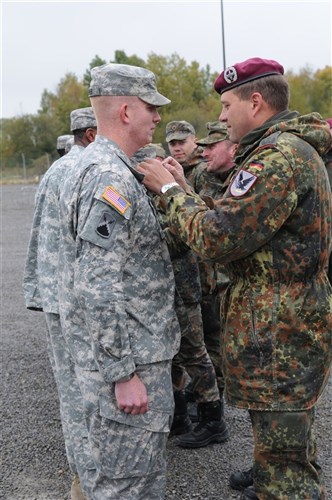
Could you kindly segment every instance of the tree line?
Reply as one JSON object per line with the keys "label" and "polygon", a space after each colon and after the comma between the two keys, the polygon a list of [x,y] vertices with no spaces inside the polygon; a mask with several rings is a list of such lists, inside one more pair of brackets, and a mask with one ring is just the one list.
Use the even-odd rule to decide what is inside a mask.
{"label": "tree line", "polygon": [[[219,73],[212,72],[210,66],[200,67],[199,62],[193,61],[189,64],[176,53],[169,56],[163,56],[153,53],[149,54],[146,61],[135,55],[129,56],[122,50],[116,50],[113,60],[107,61],[96,55],[90,63],[88,68],[81,78],[69,72],[60,80],[54,93],[46,89],[42,93],[39,112],[1,120],[2,139],[0,149],[2,167],[6,170],[20,166],[24,161],[24,168],[33,169],[41,175],[58,156],[56,149],[56,140],[59,135],[70,134],[69,114],[73,109],[90,106],[88,95],[91,68],[109,62],[146,67],[155,73],[159,91],[171,100],[171,104],[160,109],[162,120],[154,135],[154,141],[166,145],[164,139],[166,122],[173,120],[186,120],[193,124],[199,138],[206,135],[206,122],[217,120],[221,110],[220,98],[213,88],[213,84]],[[285,75],[290,86],[291,94],[290,108],[304,114],[316,111],[326,118],[332,117],[332,66],[327,66],[314,72],[308,67],[302,68],[297,74],[289,70]]]}

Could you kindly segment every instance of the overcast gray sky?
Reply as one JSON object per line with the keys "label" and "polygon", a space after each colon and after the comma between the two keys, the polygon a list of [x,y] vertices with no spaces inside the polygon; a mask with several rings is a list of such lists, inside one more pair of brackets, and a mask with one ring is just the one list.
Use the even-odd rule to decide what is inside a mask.
{"label": "overcast gray sky", "polygon": [[[46,0],[37,2],[27,1],[2,0],[2,93],[1,117],[8,117],[37,112],[44,88],[54,93],[59,82],[69,71],[81,78],[96,54],[108,61],[113,60],[115,50],[124,50],[127,55],[136,55],[144,59],[152,52],[158,55],[169,56],[176,53],[188,63],[195,60],[204,68],[208,63],[213,71],[223,71],[223,53],[221,27],[221,0],[187,1],[139,1],[69,1],[55,2]],[[254,56],[278,60],[287,70],[291,69],[295,71],[308,66],[314,71],[331,65],[331,0],[297,1],[275,1],[223,0],[225,53],[227,66]]]}

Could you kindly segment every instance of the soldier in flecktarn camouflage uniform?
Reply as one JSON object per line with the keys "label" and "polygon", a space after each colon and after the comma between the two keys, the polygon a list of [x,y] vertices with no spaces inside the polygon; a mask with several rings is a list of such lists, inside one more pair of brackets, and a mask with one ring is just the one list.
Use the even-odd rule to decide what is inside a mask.
{"label": "soldier in flecktarn camouflage uniform", "polygon": [[[169,228],[203,258],[222,263],[229,271],[231,282],[222,309],[226,323],[223,332],[223,366],[227,399],[230,404],[250,411],[254,440],[254,461],[251,481],[253,485],[244,489],[242,499],[325,499],[321,472],[316,460],[316,447],[312,430],[315,406],[326,385],[331,368],[332,292],[327,275],[332,236],[331,231],[332,198],[327,174],[322,156],[331,146],[329,127],[318,113],[303,115],[288,110],[289,88],[283,76],[284,69],[277,61],[253,58],[225,69],[215,82],[215,90],[221,94],[222,112],[219,119],[227,125],[230,139],[238,144],[233,177],[224,198],[210,207],[198,196],[184,191],[184,179],[170,167],[162,168],[153,160],[142,163],[139,170],[145,174],[144,183],[151,190],[164,192]],[[169,171],[173,171],[179,185],[174,187],[175,178]]]}
{"label": "soldier in flecktarn camouflage uniform", "polygon": [[175,293],[174,275],[165,237],[152,202],[141,182],[142,176],[135,171],[129,158],[142,146],[151,142],[153,131],[161,119],[157,108],[171,102],[157,91],[153,73],[145,69],[127,65],[107,64],[92,69],[92,78],[89,93],[98,124],[98,134],[94,142],[83,153],[77,166],[67,178],[61,195],[60,312],[75,361],[83,394],[91,447],[97,471],[92,492],[93,500],[120,498],[128,500],[164,499],[166,483],[166,446],[174,410],[171,374],[171,362],[180,345],[180,330],[174,307]]}
{"label": "soldier in flecktarn camouflage uniform", "polygon": [[[176,310],[181,329],[181,340],[180,349],[173,359],[172,368],[172,379],[175,402],[175,411],[170,436],[183,434],[176,442],[181,446],[197,448],[206,446],[211,443],[225,441],[228,436],[228,431],[220,410],[220,398],[216,381],[215,371],[204,342],[200,303],[202,299],[200,277],[197,256],[185,245],[168,231],[164,207],[160,196],[150,193],[157,210],[160,222],[164,230],[170,253],[176,285]],[[184,391],[187,381],[186,371],[194,381],[194,385],[200,410],[200,422],[193,433],[192,425],[188,412]],[[142,161],[148,158],[154,158],[158,153],[156,146],[149,145],[138,150],[132,158],[135,167]]]}
{"label": "soldier in flecktarn camouflage uniform", "polygon": [[[331,188],[332,188],[332,145],[331,148],[324,154],[323,158],[327,171]],[[332,253],[330,256],[329,262],[329,266],[328,275],[330,283],[332,284]],[[330,128],[330,132],[332,136],[332,118],[330,118],[326,120]]]}
{"label": "soldier in flecktarn camouflage uniform", "polygon": [[[186,254],[174,253],[172,260],[177,289],[182,300],[177,310],[182,332],[182,339],[179,353],[173,360],[172,374],[175,399],[175,413],[172,431],[176,434],[183,434],[178,439],[179,446],[195,448],[202,447],[214,442],[224,442],[228,437],[228,431],[224,417],[222,402],[218,389],[216,371],[204,341],[204,324],[211,324],[212,318],[206,318],[206,308],[202,309],[202,292],[210,297],[210,284],[211,272],[201,265],[197,255],[188,248]],[[203,149],[196,144],[195,130],[192,124],[184,120],[168,122],[166,126],[166,140],[171,155],[182,165],[186,178],[196,193],[203,187],[203,183],[198,185],[198,179],[201,180],[206,170],[206,164],[202,155]],[[193,399],[197,404],[197,414],[192,415],[194,421],[199,423],[192,429],[187,428],[187,406],[184,389],[186,385],[185,370],[191,378],[190,389]],[[164,220],[164,228],[168,220]]]}
{"label": "soldier in flecktarn camouflage uniform", "polygon": [[[206,123],[208,136],[196,141],[197,145],[204,148],[202,154],[205,161],[196,172],[195,181],[199,196],[208,204],[214,204],[213,200],[222,198],[228,187],[232,171],[235,165],[233,159],[236,148],[236,144],[229,140],[227,127],[219,121]],[[221,348],[221,329],[223,325],[223,320],[220,316],[220,302],[229,284],[229,278],[224,268],[218,264],[200,260],[199,264],[202,289],[202,313],[205,344],[216,371],[218,388],[221,398],[224,392],[224,379],[222,371]]]}
{"label": "soldier in flecktarn camouflage uniform", "polygon": [[[59,314],[58,285],[58,262],[60,227],[59,208],[59,197],[65,175],[74,166],[85,147],[93,140],[96,133],[96,121],[91,107],[72,110],[70,117],[71,128],[75,142],[69,153],[56,160],[43,177],[36,194],[35,209],[24,275],[23,287],[27,309],[44,311],[47,323],[48,337],[48,351],[59,394],[61,420],[65,442],[67,457],[70,468],[74,475],[71,500],[83,498],[80,494],[77,474],[81,480],[81,485],[88,498],[91,491],[91,478],[94,472],[94,466],[88,444],[87,429],[84,416],[82,398],[74,368],[74,364],[65,340]],[[66,136],[66,141],[72,136]]]}

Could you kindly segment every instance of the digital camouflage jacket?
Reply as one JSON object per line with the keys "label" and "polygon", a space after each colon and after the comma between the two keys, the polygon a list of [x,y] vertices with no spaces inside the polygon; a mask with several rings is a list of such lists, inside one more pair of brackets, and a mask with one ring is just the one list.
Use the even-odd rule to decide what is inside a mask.
{"label": "digital camouflage jacket", "polygon": [[155,208],[144,187],[137,178],[139,174],[134,171],[128,158],[113,142],[97,134],[95,141],[86,148],[72,174],[67,178],[60,201],[62,219],[61,223],[60,282],[60,314],[65,322],[69,342],[80,366],[91,369],[85,361],[93,357],[107,385],[134,372],[137,365],[145,365],[172,359],[179,349],[180,331],[174,307],[175,287],[173,270],[164,234],[159,222]]}
{"label": "digital camouflage jacket", "polygon": [[331,220],[332,200],[326,169],[321,157],[331,144],[331,137],[326,123],[315,113],[303,116],[286,111],[275,116],[243,138],[238,147],[234,175],[223,199],[217,202],[212,210],[197,196],[186,194],[177,186],[166,192],[169,227],[203,258],[226,264],[231,277],[223,314],[226,319],[223,343],[223,349],[226,390],[229,403],[239,407],[260,410],[299,410],[313,407],[327,382],[331,364],[332,313],[332,290],[327,278],[327,268],[331,244]]}
{"label": "digital camouflage jacket", "polygon": [[60,191],[66,173],[77,161],[84,148],[75,144],[68,153],[54,162],[44,175],[39,185],[36,193],[34,213],[23,280],[23,290],[27,309],[39,310],[50,313],[59,314],[58,293],[58,262],[60,227],[60,207],[59,203]]}

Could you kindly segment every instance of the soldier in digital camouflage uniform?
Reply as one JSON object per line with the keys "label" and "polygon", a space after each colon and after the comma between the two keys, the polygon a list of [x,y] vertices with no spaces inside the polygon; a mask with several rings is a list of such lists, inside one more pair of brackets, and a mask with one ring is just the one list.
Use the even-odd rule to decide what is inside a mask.
{"label": "soldier in digital camouflage uniform", "polygon": [[[196,255],[178,239],[174,240],[167,228],[167,221],[164,208],[159,195],[154,195],[153,200],[158,212],[159,219],[166,235],[174,272],[177,295],[176,300],[176,310],[181,329],[181,343],[179,351],[173,358],[172,369],[172,379],[175,403],[175,411],[170,435],[176,435],[185,434],[178,439],[179,446],[196,448],[206,446],[211,443],[225,441],[229,435],[220,410],[220,398],[216,381],[216,376],[214,368],[206,349],[204,341],[200,305],[202,297],[198,263]],[[197,395],[199,422],[193,432],[184,395],[184,391],[187,381],[186,370],[194,382],[193,386]],[[158,152],[157,148],[152,144],[142,148],[136,152],[132,160],[135,166],[146,158],[154,158]]]}
{"label": "soldier in digital camouflage uniform", "polygon": [[65,154],[67,154],[70,150],[74,144],[75,138],[74,140],[74,136],[72,137],[71,137],[66,141],[65,148]]}
{"label": "soldier in digital camouflage uniform", "polygon": [[[231,276],[231,283],[224,305],[223,315],[226,319],[223,342],[223,363],[228,403],[249,410],[253,427],[254,445],[253,487],[245,488],[242,499],[324,499],[324,492],[312,429],[315,406],[326,385],[331,368],[332,300],[331,286],[327,278],[328,261],[331,250],[331,221],[332,201],[326,168],[321,157],[332,144],[328,126],[318,113],[303,115],[288,110],[289,88],[283,76],[283,67],[275,61],[253,58],[225,69],[215,81],[215,90],[221,94],[222,112],[219,119],[227,124],[230,140],[238,142],[233,179],[224,197],[211,209],[196,195],[184,192],[167,169],[150,160],[140,165],[145,185],[155,192],[164,191],[169,228],[203,258],[226,264]],[[175,169],[169,167],[181,185],[185,185]]]}
{"label": "soldier in digital camouflage uniform", "polygon": [[43,177],[36,194],[35,209],[24,275],[23,285],[26,307],[33,310],[44,311],[48,330],[48,351],[59,394],[61,420],[65,442],[67,457],[70,469],[74,476],[72,487],[72,499],[77,499],[83,498],[80,488],[77,475],[79,475],[84,492],[88,497],[91,487],[91,477],[94,472],[94,466],[88,445],[87,428],[84,417],[82,399],[74,368],[74,364],[64,338],[63,331],[60,321],[58,298],[58,259],[60,230],[59,225],[59,196],[65,174],[76,162],[83,150],[94,138],[96,131],[96,121],[91,107],[72,110],[70,117],[71,128],[75,142],[70,152],[55,161]]}
{"label": "soldier in digital camouflage uniform", "polygon": [[93,500],[104,500],[108,498],[122,498],[128,500],[164,499],[166,477],[166,446],[174,408],[171,378],[171,360],[179,348],[180,332],[174,306],[175,284],[167,244],[154,207],[141,182],[142,176],[135,171],[129,159],[140,148],[151,141],[154,130],[161,119],[157,108],[171,102],[157,91],[154,74],[143,68],[118,64],[106,64],[92,69],[89,93],[98,124],[98,134],[94,143],[86,149],[77,166],[66,180],[60,201],[62,218],[61,275],[61,291],[60,312],[66,324],[66,330],[80,378],[89,428],[89,436],[97,471],[92,496]]}
{"label": "soldier in digital camouflage uniform", "polygon": [[[208,204],[214,202],[209,199],[220,199],[227,190],[233,169],[235,165],[233,159],[236,149],[236,144],[229,140],[226,126],[219,121],[206,123],[208,135],[195,143],[203,148],[202,156],[207,161],[200,166],[196,174],[196,184],[200,197]],[[222,371],[221,349],[220,340],[223,321],[220,315],[220,301],[224,294],[229,283],[229,278],[223,266],[200,260],[202,292],[203,291],[201,307],[203,312],[204,338],[206,347],[216,371],[218,387],[221,399],[224,392],[224,379]]]}
{"label": "soldier in digital camouflage uniform", "polygon": [[66,145],[68,141],[73,139],[73,136],[69,134],[64,135],[58,136],[56,145],[57,151],[60,157],[64,156],[68,151],[66,151]]}

